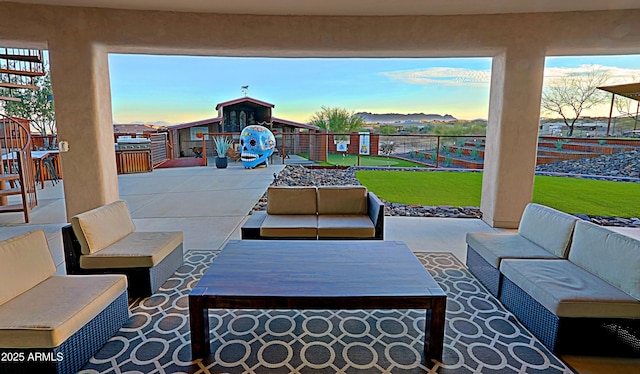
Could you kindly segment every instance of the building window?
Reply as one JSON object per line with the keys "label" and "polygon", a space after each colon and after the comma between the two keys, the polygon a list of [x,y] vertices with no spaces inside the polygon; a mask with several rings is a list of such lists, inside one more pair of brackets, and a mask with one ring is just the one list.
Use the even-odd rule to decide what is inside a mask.
{"label": "building window", "polygon": [[246,115],[245,111],[241,111],[239,116],[240,118],[240,127],[241,129],[245,127],[246,127],[247,124],[246,119]]}
{"label": "building window", "polygon": [[230,114],[230,127],[228,130],[228,131],[233,132],[239,132],[240,130],[238,124],[236,113],[235,111],[231,111]]}

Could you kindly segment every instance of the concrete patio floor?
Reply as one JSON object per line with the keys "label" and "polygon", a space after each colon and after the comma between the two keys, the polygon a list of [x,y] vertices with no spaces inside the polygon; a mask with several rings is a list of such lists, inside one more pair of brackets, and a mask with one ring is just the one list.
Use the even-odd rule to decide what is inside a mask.
{"label": "concrete patio floor", "polygon": [[[279,173],[283,165],[272,165],[266,168],[244,169],[240,163],[231,163],[227,169],[217,169],[213,166],[164,169],[156,169],[150,173],[122,175],[118,177],[120,197],[128,203],[136,227],[142,231],[184,231],[184,250],[215,250],[221,248],[228,239],[240,239],[240,227],[247,218],[247,214],[262,195],[273,179],[273,173]],[[451,252],[464,263],[466,255],[465,236],[467,232],[498,232],[479,219],[395,217],[385,217],[385,240],[402,240],[415,252]],[[39,204],[31,213],[32,220],[31,224],[24,224],[22,213],[12,213],[0,214],[0,241],[37,228],[45,231],[59,274],[65,274],[60,228],[67,223],[64,204],[63,181],[53,186],[49,180],[43,189],[38,189],[37,193]],[[564,360],[580,373],[640,373],[640,359],[628,359],[570,356],[562,356]],[[640,237],[640,229],[621,229],[625,234]]]}
{"label": "concrete patio floor", "polygon": [[[252,208],[273,180],[273,173],[278,173],[283,165],[272,165],[267,168],[245,169],[237,162],[224,169],[217,169],[213,166],[180,168],[157,169],[150,173],[130,174],[118,176],[120,197],[127,202],[137,228],[142,231],[172,230],[184,231],[184,250],[217,250],[229,239],[240,239],[240,228]],[[396,217],[386,217],[385,240],[404,240],[413,251],[452,252],[463,261],[466,255],[465,234],[472,231],[495,231],[481,220],[469,219]],[[63,180],[54,186],[49,180],[43,189],[37,190],[39,204],[31,213],[31,224],[24,224],[22,213],[0,214],[0,240],[28,231],[41,228],[47,235],[55,262],[60,272],[64,272],[64,261],[60,228],[67,223],[64,201]]]}

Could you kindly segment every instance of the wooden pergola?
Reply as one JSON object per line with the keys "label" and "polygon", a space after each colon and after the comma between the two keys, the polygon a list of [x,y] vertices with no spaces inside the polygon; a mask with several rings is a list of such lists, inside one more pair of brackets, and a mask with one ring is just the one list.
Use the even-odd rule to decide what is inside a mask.
{"label": "wooden pergola", "polygon": [[629,84],[623,84],[619,85],[605,86],[597,87],[598,89],[612,93],[612,98],[606,135],[608,136],[610,132],[611,121],[613,108],[616,94],[617,95],[621,96],[637,101],[638,104],[635,117],[634,132],[637,127],[638,117],[638,113],[640,110],[640,83],[631,83]]}

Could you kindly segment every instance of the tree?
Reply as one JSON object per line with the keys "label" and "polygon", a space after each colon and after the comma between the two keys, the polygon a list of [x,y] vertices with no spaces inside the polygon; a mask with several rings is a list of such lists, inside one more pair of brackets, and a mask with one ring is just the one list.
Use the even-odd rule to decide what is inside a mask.
{"label": "tree", "polygon": [[560,115],[569,130],[568,136],[572,136],[575,124],[583,111],[606,101],[606,95],[596,87],[604,85],[608,81],[608,76],[606,72],[596,68],[582,74],[572,74],[551,79],[546,85],[542,94],[541,104],[542,110],[551,113]]}
{"label": "tree", "polygon": [[[638,110],[640,107],[640,102],[623,96],[616,95],[614,99],[614,104],[617,111],[623,116],[628,117],[634,120],[634,125],[633,130],[635,131],[637,128],[638,119],[637,116]],[[615,124],[615,117],[614,120],[614,126]]]}
{"label": "tree", "polygon": [[34,83],[39,89],[22,89],[14,91],[14,97],[21,99],[21,102],[9,101],[5,102],[5,113],[10,116],[15,116],[31,120],[31,129],[43,135],[56,133],[56,126],[52,92],[49,72],[46,68],[46,75],[34,78]]}
{"label": "tree", "polygon": [[356,132],[361,130],[364,126],[364,121],[362,117],[351,112],[346,109],[337,107],[328,107],[322,106],[320,111],[316,112],[309,123],[310,124],[337,134]]}
{"label": "tree", "polygon": [[397,134],[398,132],[397,128],[395,126],[391,125],[381,125],[379,129],[379,133],[384,135]]}
{"label": "tree", "polygon": [[418,133],[420,132],[420,128],[419,130],[418,126],[412,125],[411,126],[407,126],[404,130],[405,130],[405,132],[412,134]]}

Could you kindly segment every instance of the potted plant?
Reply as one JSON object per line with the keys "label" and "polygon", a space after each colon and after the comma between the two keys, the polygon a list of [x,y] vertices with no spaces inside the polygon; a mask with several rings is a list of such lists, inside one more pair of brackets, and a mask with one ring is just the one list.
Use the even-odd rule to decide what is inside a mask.
{"label": "potted plant", "polygon": [[226,154],[228,150],[232,145],[234,141],[230,138],[225,136],[214,136],[213,139],[217,153],[217,157],[215,157],[215,163],[217,168],[226,168],[228,163]]}

